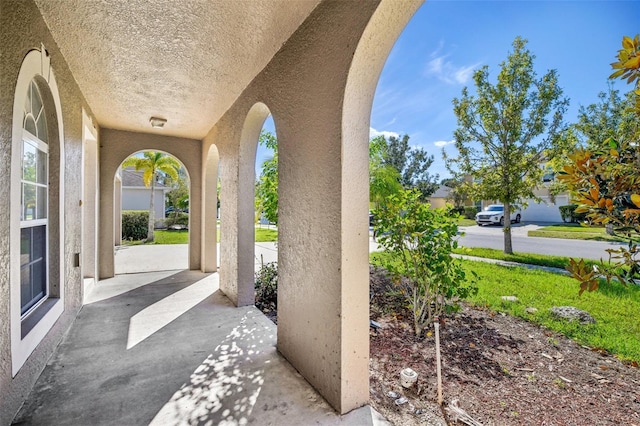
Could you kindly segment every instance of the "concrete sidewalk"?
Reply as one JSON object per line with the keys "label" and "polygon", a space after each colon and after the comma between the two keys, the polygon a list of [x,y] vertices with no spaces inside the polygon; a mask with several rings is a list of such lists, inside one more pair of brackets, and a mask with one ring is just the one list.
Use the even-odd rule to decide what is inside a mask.
{"label": "concrete sidewalk", "polygon": [[100,281],[40,377],[15,421],[19,425],[165,425],[221,424],[298,425],[372,425],[385,423],[369,406],[340,417],[276,350],[276,326],[254,307],[235,308],[218,289],[218,275],[183,270],[119,275],[112,279]]}
{"label": "concrete sidewalk", "polygon": [[[188,244],[175,244],[169,245],[154,244],[150,245],[120,246],[115,247],[115,274],[126,274],[159,271],[174,270],[183,270],[188,269]],[[265,263],[277,261],[277,250],[276,243],[270,242],[256,243],[255,248],[255,260],[256,268],[260,267],[261,257]],[[218,266],[220,263],[220,247],[218,243]]]}

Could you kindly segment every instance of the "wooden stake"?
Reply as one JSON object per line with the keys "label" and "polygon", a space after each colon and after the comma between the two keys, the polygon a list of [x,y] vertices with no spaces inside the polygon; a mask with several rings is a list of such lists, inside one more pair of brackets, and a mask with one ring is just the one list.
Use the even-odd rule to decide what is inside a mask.
{"label": "wooden stake", "polygon": [[439,321],[438,317],[435,317],[434,320],[435,336],[436,354],[437,378],[437,400],[439,405],[441,406],[443,402],[442,389],[441,364],[440,350],[439,327]]}

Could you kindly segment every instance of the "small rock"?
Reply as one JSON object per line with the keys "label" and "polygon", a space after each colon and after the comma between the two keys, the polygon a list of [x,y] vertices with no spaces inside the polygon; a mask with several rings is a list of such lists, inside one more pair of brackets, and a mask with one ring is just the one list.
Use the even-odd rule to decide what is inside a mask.
{"label": "small rock", "polygon": [[399,406],[404,404],[408,402],[408,399],[404,397],[401,397],[395,400],[395,404]]}
{"label": "small rock", "polygon": [[538,310],[537,308],[533,307],[527,307],[525,310],[526,313],[531,314],[535,314]]}
{"label": "small rock", "polygon": [[501,298],[503,301],[512,302],[517,302],[520,300],[515,296],[501,296]]}
{"label": "small rock", "polygon": [[593,324],[597,321],[587,312],[571,306],[562,306],[558,307],[554,306],[555,307],[550,308],[551,313],[556,317],[566,319],[570,321],[574,321],[575,320],[579,321],[583,324],[587,324],[589,323]]}

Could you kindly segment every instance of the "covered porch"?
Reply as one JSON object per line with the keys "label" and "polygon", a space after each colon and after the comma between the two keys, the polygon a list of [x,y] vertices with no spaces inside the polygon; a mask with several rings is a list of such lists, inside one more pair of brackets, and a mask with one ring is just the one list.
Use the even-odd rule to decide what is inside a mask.
{"label": "covered porch", "polygon": [[[369,399],[368,356],[368,142],[371,107],[378,78],[392,45],[422,0],[337,1],[333,0],[195,1],[155,2],[146,0],[89,2],[82,0],[0,0],[0,72],[0,143],[0,174],[7,184],[0,190],[0,222],[8,224],[0,233],[0,425],[11,422],[32,388],[37,389],[20,415],[37,423],[56,417],[55,424],[91,424],[100,410],[124,416],[134,424],[200,418],[213,421],[284,418],[282,404],[298,406],[306,419],[333,419],[366,405]],[[124,158],[143,150],[159,150],[176,156],[190,175],[188,267],[170,275],[115,276],[120,184],[115,175]],[[278,331],[254,310],[255,145],[267,116],[273,115],[279,148]],[[38,147],[38,181],[25,183],[40,191],[37,217],[22,195],[28,162],[24,147]],[[28,282],[21,276],[31,265],[31,257],[38,258],[38,277]],[[220,185],[220,246],[217,242],[217,181]],[[22,293],[26,283],[39,292],[25,304]],[[184,302],[191,307],[180,314],[173,310]],[[161,317],[172,312],[176,317],[164,324]]]}

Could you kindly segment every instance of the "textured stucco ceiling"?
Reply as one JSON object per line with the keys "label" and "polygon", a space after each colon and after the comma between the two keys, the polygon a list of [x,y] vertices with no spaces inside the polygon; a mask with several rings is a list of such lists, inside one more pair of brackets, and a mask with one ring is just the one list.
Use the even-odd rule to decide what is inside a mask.
{"label": "textured stucco ceiling", "polygon": [[[202,138],[316,6],[318,0],[36,0],[35,1],[100,125],[104,127],[193,138]],[[163,130],[153,130],[148,122],[151,115],[168,119]]]}

